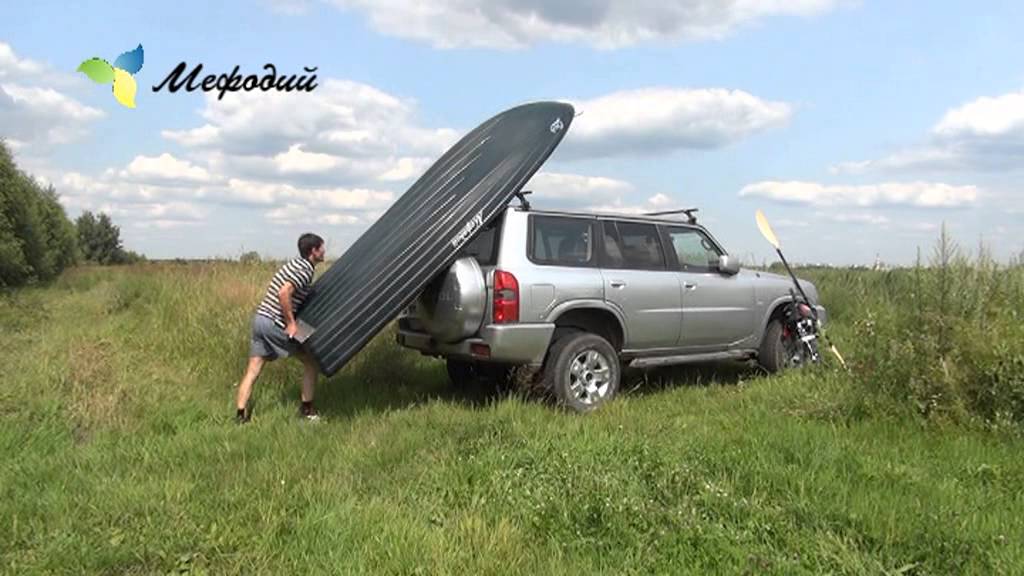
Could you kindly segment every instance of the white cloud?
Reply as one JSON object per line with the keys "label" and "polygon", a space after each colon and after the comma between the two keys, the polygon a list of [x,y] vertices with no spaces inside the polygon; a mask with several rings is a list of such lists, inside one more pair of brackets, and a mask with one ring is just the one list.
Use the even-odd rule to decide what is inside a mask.
{"label": "white cloud", "polygon": [[30,59],[18,57],[11,46],[5,42],[0,42],[0,80],[10,77],[21,78],[28,76],[41,75],[45,70],[45,66],[37,62]]}
{"label": "white cloud", "polygon": [[936,136],[944,138],[981,138],[998,137],[1013,134],[1019,137],[1024,136],[1024,91],[996,97],[982,97],[960,107],[947,111],[938,124],[934,127],[933,132]]}
{"label": "white cloud", "polygon": [[205,221],[210,212],[208,207],[199,205],[191,201],[159,201],[165,195],[159,194],[149,198],[136,195],[128,196],[121,194],[101,183],[78,174],[71,174],[59,184],[57,189],[60,194],[60,200],[67,209],[77,212],[86,210],[107,213],[121,225],[129,225],[134,228],[155,228],[164,229],[198,225]]}
{"label": "white cloud", "polygon": [[201,223],[195,221],[181,220],[154,219],[156,220],[149,220],[132,222],[133,227],[142,229],[151,228],[161,229],[162,230],[197,226]]}
{"label": "white cloud", "polygon": [[855,223],[875,225],[887,225],[892,221],[884,215],[862,212],[830,212],[826,213],[818,212],[814,215],[816,219],[826,219],[834,222],[847,223]]}
{"label": "white cloud", "polygon": [[[208,163],[211,171],[245,179],[286,181],[310,185],[352,185],[410,180],[418,176],[457,139],[458,132],[448,128],[424,128],[418,124],[412,104],[371,87],[356,83],[329,79],[315,93],[240,95],[221,101],[209,95],[202,115],[208,122],[198,128],[163,132],[165,137],[193,151]],[[716,89],[696,90],[657,88],[614,93],[576,104],[581,113],[559,151],[560,158],[598,157],[623,154],[646,154],[685,148],[712,148],[726,145],[767,129],[785,124],[792,113],[789,104],[762,100],[743,91]]]}
{"label": "white cloud", "polygon": [[649,198],[647,202],[652,206],[659,207],[666,207],[671,205],[673,201],[670,197],[664,194],[659,193]]}
{"label": "white cloud", "polygon": [[192,220],[200,220],[206,217],[208,210],[187,202],[170,202],[147,205],[143,208],[146,216],[157,219]]}
{"label": "white cloud", "polygon": [[98,176],[92,176],[72,171],[54,175],[48,174],[41,174],[42,180],[53,184],[62,201],[70,207],[80,207],[86,204],[94,206],[99,202],[115,202],[142,204],[157,204],[170,201],[201,201],[206,194],[207,188],[190,184],[167,181],[133,181],[122,176],[123,171],[108,170]]}
{"label": "white cloud", "polygon": [[316,208],[320,210],[329,209],[369,210],[385,208],[394,201],[394,193],[387,191],[359,188],[304,188],[286,184],[234,179],[229,180],[227,187],[221,189],[211,188],[211,192],[214,196],[233,202],[262,205],[303,205]]}
{"label": "white cloud", "polygon": [[961,106],[948,110],[933,127],[925,144],[901,150],[876,160],[839,163],[831,168],[833,173],[849,173],[856,174],[874,171],[902,172],[925,171],[992,171],[996,172],[1020,170],[1024,163],[1024,91],[993,97],[982,97]]}
{"label": "white cloud", "polygon": [[270,210],[265,213],[265,217],[269,220],[279,222],[291,222],[301,220],[307,220],[311,215],[311,211],[308,206],[297,204],[286,204],[286,205]]}
{"label": "white cloud", "polygon": [[583,209],[586,211],[602,213],[625,214],[630,214],[637,215],[663,211],[667,208],[671,208],[679,205],[674,199],[666,195],[659,193],[643,201],[637,201],[637,199],[630,197],[616,199],[612,202],[588,205]]}
{"label": "white cloud", "polygon": [[39,144],[60,144],[70,142],[85,135],[89,123],[104,116],[102,111],[85,105],[70,97],[53,89],[9,83],[1,83],[0,90],[0,135],[18,142],[19,148]]}
{"label": "white cloud", "polygon": [[226,176],[247,179],[272,179],[318,185],[350,185],[374,181],[401,181],[417,176],[457,139],[456,131],[445,128],[436,129],[419,126],[414,103],[396,97],[368,85],[335,79],[323,79],[315,92],[239,94],[220,100],[208,94],[202,114],[205,124],[191,129],[162,131],[162,136],[193,151]]}
{"label": "white cloud", "polygon": [[124,178],[135,180],[148,180],[164,182],[190,182],[201,183],[210,181],[211,177],[208,171],[201,167],[179,159],[167,153],[164,153],[156,157],[136,156],[120,174]]}
{"label": "white cloud", "polygon": [[580,200],[591,202],[596,198],[618,198],[633,191],[633,187],[630,183],[612,178],[564,173],[537,172],[523,189],[531,190],[535,195],[537,199],[548,199],[563,200],[567,199]]}
{"label": "white cloud", "polygon": [[87,132],[88,124],[104,116],[101,110],[87,106],[67,94],[51,86],[70,83],[70,75],[54,74],[41,63],[18,56],[10,45],[0,41],[0,136],[14,143],[19,150],[42,146],[66,143],[82,137]]}
{"label": "white cloud", "polygon": [[775,15],[809,16],[831,10],[839,4],[839,0],[680,0],[670,1],[646,0],[440,0],[426,3],[409,0],[333,0],[338,7],[364,12],[374,27],[384,34],[426,42],[437,48],[471,47],[520,48],[539,43],[582,43],[603,48],[614,48],[646,41],[691,41],[723,38],[738,28]]}
{"label": "white cloud", "polygon": [[146,228],[169,229],[184,227],[197,226],[203,223],[209,214],[209,209],[189,202],[171,202],[151,204],[129,205],[125,215],[126,221],[131,222],[135,228]]}
{"label": "white cloud", "polygon": [[176,142],[187,147],[202,147],[215,145],[218,141],[220,134],[219,128],[208,124],[198,128],[178,131],[172,130],[164,130],[160,132],[163,137]]}
{"label": "white cloud", "polygon": [[187,147],[216,147],[227,154],[272,156],[287,151],[298,143],[308,153],[325,153],[354,158],[397,154],[403,151],[439,154],[454,142],[455,132],[451,130],[422,128],[415,123],[415,105],[366,84],[336,79],[321,79],[319,87],[313,92],[236,93],[220,101],[215,94],[207,94],[202,116],[207,123],[194,129],[162,131],[165,137]]}
{"label": "white cloud", "polygon": [[580,112],[560,149],[560,157],[597,157],[627,154],[646,154],[682,149],[707,149],[725,146],[765,130],[786,124],[793,112],[787,103],[766,101],[740,90],[648,88],[614,93],[594,99],[574,102],[576,109]]}
{"label": "white cloud", "polygon": [[632,183],[622,180],[601,176],[541,171],[536,174],[523,189],[534,192],[528,199],[538,207],[625,214],[638,214],[668,209],[678,206],[675,199],[663,193],[657,193],[644,199],[643,195]]}
{"label": "white cloud", "polygon": [[246,204],[269,205],[275,204],[282,198],[287,196],[287,185],[252,181],[248,181],[235,178],[231,178],[228,182],[226,189],[222,190],[222,197],[226,200]]}
{"label": "white cloud", "polygon": [[265,215],[266,219],[278,224],[289,224],[314,223],[336,226],[354,226],[367,224],[373,220],[365,216],[361,219],[358,215],[334,212],[328,213],[320,213],[308,204],[290,204],[267,211]]}
{"label": "white cloud", "polygon": [[279,171],[285,174],[296,173],[309,173],[324,172],[335,168],[339,165],[340,160],[328,154],[304,152],[299,144],[293,144],[288,150],[275,156],[273,160]]}
{"label": "white cloud", "polygon": [[955,207],[975,204],[981,194],[976,186],[955,186],[943,183],[929,182],[890,182],[871,185],[848,186],[844,185],[824,185],[816,182],[796,181],[765,181],[744,186],[739,195],[743,197],[760,197],[775,201],[822,206],[847,206],[862,207],[885,206],[940,207]]}
{"label": "white cloud", "polygon": [[348,214],[333,213],[329,213],[318,216],[316,220],[319,223],[334,225],[355,225],[364,223],[364,221],[356,216]]}
{"label": "white cloud", "polygon": [[394,161],[392,167],[380,173],[377,178],[383,181],[400,181],[411,180],[426,172],[426,171],[436,159],[434,158],[421,157],[417,158],[411,157],[403,157]]}

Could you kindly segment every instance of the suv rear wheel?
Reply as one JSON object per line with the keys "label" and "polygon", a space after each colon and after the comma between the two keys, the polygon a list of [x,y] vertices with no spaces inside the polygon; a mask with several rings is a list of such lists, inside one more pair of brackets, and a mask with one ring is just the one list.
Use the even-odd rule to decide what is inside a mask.
{"label": "suv rear wheel", "polygon": [[599,335],[583,332],[569,332],[558,338],[550,348],[544,370],[545,382],[552,390],[560,403],[578,412],[584,412],[592,410],[611,399],[618,391],[621,373],[618,355],[610,343]]}

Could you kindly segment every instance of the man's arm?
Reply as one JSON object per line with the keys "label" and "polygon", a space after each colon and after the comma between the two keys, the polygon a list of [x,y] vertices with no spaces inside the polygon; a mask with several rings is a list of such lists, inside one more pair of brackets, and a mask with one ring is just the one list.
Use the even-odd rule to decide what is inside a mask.
{"label": "man's arm", "polygon": [[279,302],[286,325],[285,330],[289,337],[294,337],[298,330],[295,320],[291,300],[291,296],[296,287],[289,281],[285,281],[278,292],[278,296]]}

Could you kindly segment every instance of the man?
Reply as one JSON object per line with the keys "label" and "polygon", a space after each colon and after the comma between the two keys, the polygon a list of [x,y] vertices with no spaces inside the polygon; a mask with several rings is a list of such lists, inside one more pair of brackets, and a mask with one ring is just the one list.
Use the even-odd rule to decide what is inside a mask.
{"label": "man", "polygon": [[298,249],[300,256],[285,263],[274,275],[253,317],[251,343],[247,370],[238,387],[236,420],[240,423],[248,422],[252,414],[247,405],[254,384],[265,362],[295,354],[304,364],[301,393],[300,415],[307,420],[319,420],[313,405],[314,387],[319,369],[311,356],[300,348],[299,343],[293,339],[299,329],[295,318],[308,297],[316,265],[324,261],[325,248],[323,239],[313,233],[305,233],[298,239]]}

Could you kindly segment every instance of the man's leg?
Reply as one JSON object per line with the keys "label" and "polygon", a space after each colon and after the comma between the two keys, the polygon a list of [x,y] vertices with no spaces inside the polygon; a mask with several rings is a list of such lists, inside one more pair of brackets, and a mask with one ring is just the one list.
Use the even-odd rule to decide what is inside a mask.
{"label": "man's leg", "polygon": [[260,373],[265,362],[264,358],[257,356],[251,356],[244,376],[239,385],[236,404],[238,410],[244,410],[246,407],[251,394],[253,385]]}
{"label": "man's leg", "polygon": [[300,352],[298,355],[304,365],[304,371],[302,381],[301,399],[303,403],[311,403],[314,398],[314,389],[319,370],[313,358],[307,352]]}
{"label": "man's leg", "polygon": [[313,407],[314,389],[318,373],[318,368],[312,357],[306,351],[300,351],[295,355],[302,360],[304,367],[301,395],[300,414],[303,418],[314,421],[319,420],[319,416]]}

